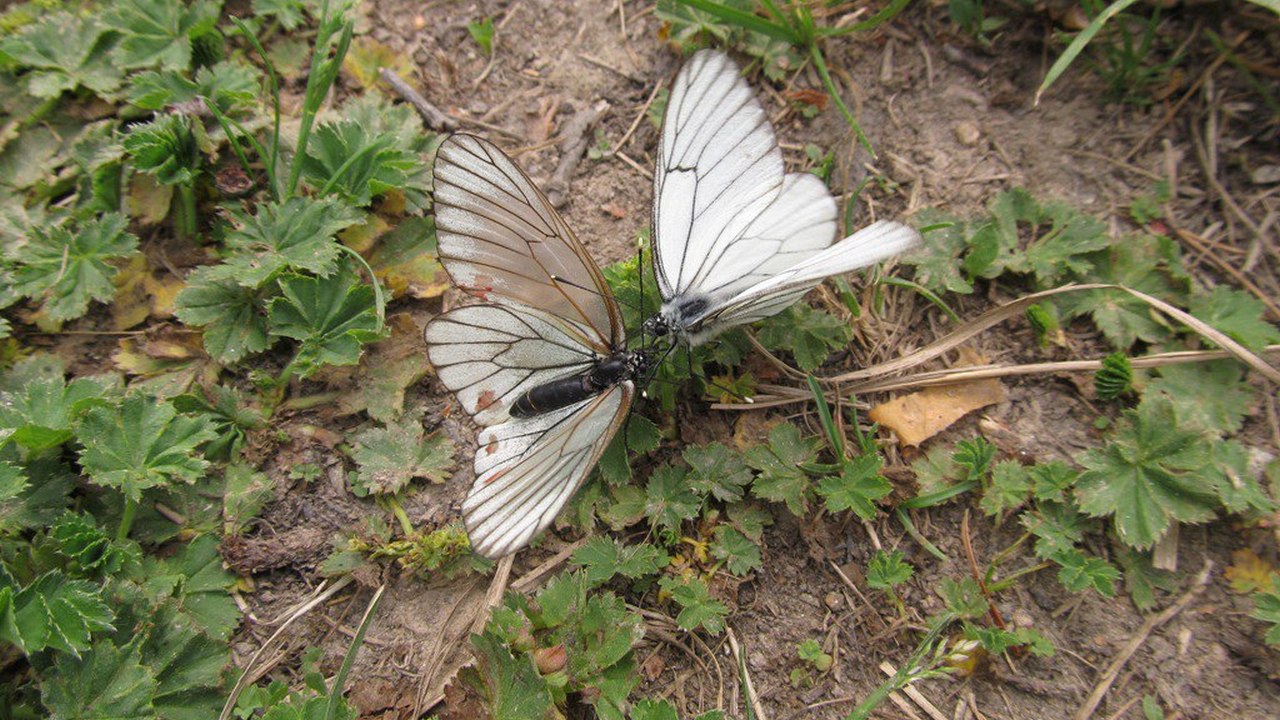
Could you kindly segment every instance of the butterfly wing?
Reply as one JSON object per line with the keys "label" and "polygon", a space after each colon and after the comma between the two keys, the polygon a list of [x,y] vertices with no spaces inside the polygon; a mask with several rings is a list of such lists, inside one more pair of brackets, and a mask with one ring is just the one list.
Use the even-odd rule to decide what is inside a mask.
{"label": "butterfly wing", "polygon": [[517,305],[478,304],[455,309],[434,318],[425,329],[428,356],[441,382],[456,394],[463,408],[480,426],[489,426],[507,420],[509,406],[532,387],[588,369],[596,359],[595,349],[582,344],[580,338],[590,333],[582,327],[566,326],[564,321],[535,309]]}
{"label": "butterfly wing", "polygon": [[836,236],[836,203],[820,180],[808,174],[786,174],[772,125],[752,89],[740,75],[737,67],[722,51],[704,50],[692,56],[678,75],[670,95],[663,126],[654,181],[655,266],[664,301],[679,303],[682,298],[700,297],[712,306],[829,246]]}
{"label": "butterfly wing", "polygon": [[551,523],[599,459],[609,441],[623,423],[634,396],[634,384],[628,381],[583,402],[552,412],[529,418],[516,418],[483,430],[478,438],[479,448],[475,461],[476,480],[463,504],[463,515],[472,547],[487,557],[501,557],[521,548]]}
{"label": "butterfly wing", "polygon": [[483,300],[534,307],[568,322],[568,327],[586,329],[582,342],[605,353],[623,343],[624,333],[620,313],[601,273],[574,234],[532,181],[495,145],[474,136],[455,134],[440,145],[434,167],[434,192],[438,250],[442,264],[459,288]]}
{"label": "butterfly wing", "polygon": [[690,344],[698,344],[731,327],[766,318],[786,308],[826,278],[868,266],[911,249],[921,241],[919,233],[908,226],[893,221],[878,221],[830,247],[734,296],[718,307],[711,308],[703,317],[690,320]]}

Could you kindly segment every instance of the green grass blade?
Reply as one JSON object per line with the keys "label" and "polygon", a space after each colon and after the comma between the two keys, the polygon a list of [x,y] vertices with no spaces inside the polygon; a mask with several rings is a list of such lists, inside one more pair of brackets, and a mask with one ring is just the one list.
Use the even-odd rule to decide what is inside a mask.
{"label": "green grass blade", "polygon": [[710,0],[675,0],[680,4],[709,13],[724,21],[798,46],[803,44],[801,40],[791,28],[771,22],[755,14],[717,3]]}
{"label": "green grass blade", "polygon": [[818,381],[813,375],[807,376],[808,384],[814,397],[821,423],[826,433],[832,449],[838,459],[843,460],[845,450],[843,438],[837,428],[821,387]]}
{"label": "green grass blade", "polygon": [[910,4],[911,0],[895,0],[866,20],[844,28],[823,28],[818,31],[822,37],[833,37],[846,35],[851,33],[871,30],[891,20],[895,17]]}
{"label": "green grass blade", "polygon": [[931,494],[918,496],[901,503],[899,507],[907,509],[916,509],[929,507],[940,504],[966,492],[976,489],[979,484],[975,481],[965,481]]}
{"label": "green grass blade", "polygon": [[942,298],[928,289],[912,281],[894,277],[883,277],[879,280],[882,284],[906,288],[914,291],[939,308],[954,322],[958,324],[962,322],[957,313],[948,306]]}
{"label": "green grass blade", "polygon": [[1042,95],[1067,69],[1086,46],[1108,21],[1135,3],[1138,0],[1116,0],[1091,21],[1087,27],[1077,35],[1050,68],[1044,80],[1035,93],[1034,103],[1038,104]]}
{"label": "green grass blade", "polygon": [[345,682],[360,647],[363,643],[367,631],[372,621],[374,613],[387,587],[383,585],[375,593],[368,606],[331,687],[323,718],[329,720],[336,718],[343,693]]}
{"label": "green grass blade", "polygon": [[874,158],[875,152],[857,120],[844,102],[830,75],[824,58],[817,45],[809,45],[810,55],[829,94],[849,126],[854,132],[859,141]]}

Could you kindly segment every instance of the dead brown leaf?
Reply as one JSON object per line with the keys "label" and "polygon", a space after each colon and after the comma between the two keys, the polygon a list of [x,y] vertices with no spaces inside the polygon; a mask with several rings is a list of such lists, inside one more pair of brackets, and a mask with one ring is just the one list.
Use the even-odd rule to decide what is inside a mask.
{"label": "dead brown leaf", "polygon": [[[930,388],[893,399],[871,409],[868,416],[871,420],[896,432],[900,446],[916,446],[945,429],[972,411],[1004,401],[1009,396],[1005,387],[998,379],[985,379],[966,383]],[[970,352],[961,354],[964,358],[963,365],[983,364],[985,360]]]}

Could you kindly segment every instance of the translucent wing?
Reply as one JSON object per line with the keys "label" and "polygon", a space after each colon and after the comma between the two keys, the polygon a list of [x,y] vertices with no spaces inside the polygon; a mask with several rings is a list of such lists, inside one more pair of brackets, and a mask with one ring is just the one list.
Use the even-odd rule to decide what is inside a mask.
{"label": "translucent wing", "polygon": [[439,258],[459,288],[486,301],[512,302],[539,309],[592,333],[583,343],[606,349],[622,345],[623,333],[621,316],[599,269],[563,220],[527,176],[495,145],[473,136],[457,134],[447,139],[439,148],[434,168],[434,195]]}
{"label": "translucent wing", "polygon": [[598,348],[583,345],[579,338],[588,333],[544,312],[520,305],[479,304],[455,309],[434,318],[424,331],[429,358],[443,384],[456,394],[465,411],[482,427],[507,420],[509,406],[526,391],[537,385],[587,369],[593,364]]}
{"label": "translucent wing", "polygon": [[463,504],[463,513],[468,534],[474,550],[488,557],[501,557],[522,548],[539,532],[549,525],[588,474],[625,418],[634,394],[634,385],[628,381],[590,399],[554,412],[527,418],[520,418],[487,428],[481,432],[475,463],[476,480]]}
{"label": "translucent wing", "polygon": [[868,266],[910,249],[921,241],[919,233],[906,225],[889,221],[878,221],[833,245],[747,289],[718,306],[710,308],[702,317],[689,319],[690,344],[698,344],[731,327],[768,317],[784,309],[826,278]]}
{"label": "translucent wing", "polygon": [[664,302],[701,295],[713,305],[830,245],[835,237],[837,208],[828,190],[817,178],[807,174],[786,175],[773,129],[760,103],[731,60],[721,51],[705,50],[693,55],[680,72],[672,89],[664,121],[654,180],[655,265]]}

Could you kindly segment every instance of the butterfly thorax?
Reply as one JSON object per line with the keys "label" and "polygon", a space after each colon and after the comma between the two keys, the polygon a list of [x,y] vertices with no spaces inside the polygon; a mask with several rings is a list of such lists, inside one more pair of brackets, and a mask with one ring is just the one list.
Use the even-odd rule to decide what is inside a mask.
{"label": "butterfly thorax", "polygon": [[656,337],[662,337],[673,333],[679,341],[691,344],[690,339],[697,334],[697,327],[711,303],[708,296],[701,294],[680,296],[664,303],[657,314],[646,321],[644,328],[646,332]]}
{"label": "butterfly thorax", "polygon": [[591,398],[621,383],[643,375],[648,369],[650,361],[646,352],[616,351],[601,359],[589,368],[579,373],[547,382],[529,389],[512,404],[509,412],[512,417],[527,418],[558,410]]}

